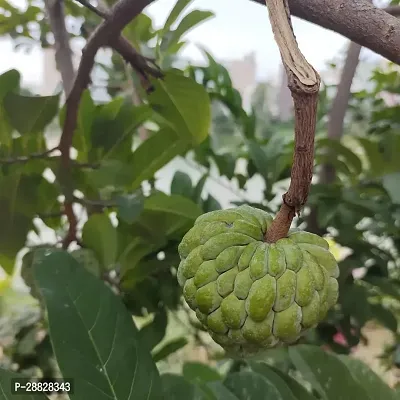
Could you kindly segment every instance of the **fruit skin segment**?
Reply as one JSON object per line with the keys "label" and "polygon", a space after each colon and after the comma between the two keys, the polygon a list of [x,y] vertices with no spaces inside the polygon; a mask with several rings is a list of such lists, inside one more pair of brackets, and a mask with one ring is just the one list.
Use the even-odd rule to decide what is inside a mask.
{"label": "fruit skin segment", "polygon": [[297,230],[289,231],[287,237],[279,240],[275,243],[266,243],[263,239],[273,220],[272,216],[265,211],[245,205],[236,208],[214,211],[201,215],[183,238],[178,248],[181,261],[178,268],[177,277],[186,302],[215,341],[233,355],[245,357],[275,346],[289,344],[298,340],[307,330],[316,326],[324,319],[329,309],[336,304],[338,297],[338,284],[339,268],[334,256],[330,253],[328,243],[320,236],[307,232]]}

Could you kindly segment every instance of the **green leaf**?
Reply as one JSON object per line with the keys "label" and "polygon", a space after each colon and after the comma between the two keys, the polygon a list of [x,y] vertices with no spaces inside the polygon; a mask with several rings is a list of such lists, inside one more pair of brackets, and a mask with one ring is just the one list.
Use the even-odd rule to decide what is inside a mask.
{"label": "green leaf", "polygon": [[123,97],[118,97],[110,102],[98,107],[93,123],[90,140],[92,146],[91,157],[96,157],[100,150],[100,156],[103,161],[106,158],[125,159],[131,156],[132,140],[132,134],[136,132],[136,129],[152,116],[153,112],[148,105],[134,106],[128,103],[124,103]]}
{"label": "green leaf", "polygon": [[116,200],[118,208],[118,216],[124,221],[129,224],[130,224],[137,220],[142,211],[144,207],[144,197],[142,192],[140,191],[130,194],[125,194],[117,197]]}
{"label": "green leaf", "polygon": [[180,171],[176,171],[176,172],[173,177],[171,185],[171,194],[184,196],[185,197],[191,198],[193,189],[192,186],[192,182],[190,176]]}
{"label": "green leaf", "polygon": [[[160,260],[150,260],[137,265],[141,259],[152,252],[156,246],[146,243],[139,237],[134,237],[131,243],[128,244],[118,259],[118,261],[121,265],[121,287],[123,287],[126,283],[133,287],[137,283],[144,279],[153,272],[152,268],[147,263],[159,261]],[[126,278],[125,274],[129,272],[129,282],[126,282]],[[123,236],[127,236],[126,231]],[[142,268],[139,267],[144,264]]]}
{"label": "green leaf", "polygon": [[5,260],[14,260],[14,258],[19,251],[25,244],[28,232],[33,228],[32,218],[27,217],[21,213],[14,212],[12,203],[0,197],[0,226],[8,228],[6,229],[0,229],[0,250],[2,265],[7,273],[11,273],[13,269],[14,263],[12,262],[8,263],[4,263]]}
{"label": "green leaf", "polygon": [[206,183],[208,176],[208,174],[204,174],[199,180],[194,188],[193,193],[192,199],[198,204],[200,205],[202,202],[202,195],[205,183]]}
{"label": "green leaf", "polygon": [[293,393],[283,379],[272,370],[267,364],[261,363],[252,362],[250,365],[252,370],[257,373],[261,375],[269,382],[277,388],[279,392],[285,400],[297,400]]}
{"label": "green leaf", "polygon": [[157,362],[166,358],[170,355],[176,352],[187,345],[188,341],[185,337],[181,337],[170,341],[166,343],[159,349],[155,352],[154,351],[153,358],[154,362]]}
{"label": "green leaf", "polygon": [[384,326],[389,329],[393,332],[395,333],[397,332],[398,324],[397,320],[395,316],[390,310],[386,308],[381,304],[371,304],[370,306],[370,310],[373,317]]}
{"label": "green leaf", "polygon": [[400,301],[400,290],[398,285],[394,284],[394,282],[389,279],[383,277],[373,276],[366,275],[363,279],[365,281],[372,285],[377,287],[382,293],[392,297],[395,299]]}
{"label": "green leaf", "polygon": [[185,15],[177,27],[172,33],[170,38],[168,42],[168,49],[174,45],[179,42],[182,36],[183,35],[192,29],[197,25],[214,16],[214,12],[199,10],[192,10],[189,14]]}
{"label": "green leaf", "polygon": [[337,400],[360,399],[365,399],[366,394],[362,388],[349,374],[347,369],[335,356],[328,353],[318,347],[309,345],[298,345],[289,348],[289,356],[296,367],[318,392],[324,400]]}
{"label": "green leaf", "polygon": [[286,400],[279,392],[277,388],[263,377],[262,375],[254,372],[242,371],[244,372],[233,373],[227,376],[223,384],[240,400],[256,399],[259,400]]}
{"label": "green leaf", "polygon": [[344,284],[341,288],[340,301],[344,313],[350,315],[355,319],[356,319],[361,326],[367,322],[371,317],[370,308],[370,304],[368,301],[368,292],[366,287],[353,283],[348,284]]}
{"label": "green leaf", "polygon": [[70,400],[84,400],[93,399],[100,400],[116,399],[130,400],[137,399],[162,400],[161,384],[157,369],[149,353],[139,340],[139,333],[134,324],[132,318],[119,298],[101,281],[82,268],[76,260],[67,253],[62,251],[48,255],[42,263],[34,267],[37,282],[46,304],[48,316],[49,330],[55,355],[62,375],[74,379],[75,387],[74,394],[70,394]]}
{"label": "green leaf", "polygon": [[13,69],[7,71],[0,75],[0,102],[4,98],[7,93],[16,89],[17,89],[20,83],[20,74],[17,70]]}
{"label": "green leaf", "polygon": [[389,174],[383,176],[382,179],[384,188],[386,189],[390,196],[393,202],[393,203],[400,204],[400,184],[399,186],[400,178],[400,172],[397,172]]}
{"label": "green leaf", "polygon": [[77,129],[74,135],[73,140],[74,140],[73,144],[76,149],[81,152],[86,156],[91,146],[91,133],[92,127],[95,117],[96,111],[96,107],[92,98],[89,90],[87,88],[83,94],[80,101],[77,122]]}
{"label": "green leaf", "polygon": [[364,389],[366,394],[362,399],[369,399],[374,400],[378,399],[395,400],[396,396],[394,391],[374,372],[365,364],[360,360],[343,355],[336,355],[344,365],[345,364],[354,380]]}
{"label": "green leaf", "polygon": [[369,169],[368,171],[373,177],[377,177],[382,176],[385,170],[386,164],[384,158],[379,149],[379,143],[373,141],[369,139],[361,137],[356,138],[362,146],[365,153],[367,157],[369,165]]}
{"label": "green leaf", "polygon": [[100,189],[108,187],[119,188],[124,188],[130,185],[132,181],[133,177],[133,172],[130,168],[129,164],[123,162],[117,159],[108,159],[101,161],[100,167],[93,170],[85,171],[85,176],[91,187],[96,189]]}
{"label": "green leaf", "polygon": [[220,380],[221,378],[220,374],[214,369],[204,364],[196,362],[187,362],[183,365],[182,374],[189,382],[195,383],[199,383],[204,382],[202,383],[213,381]]}
{"label": "green leaf", "polygon": [[165,75],[164,80],[154,80],[153,83],[155,89],[153,93],[149,95],[149,100],[155,111],[166,120],[175,131],[186,143],[199,144],[208,136],[211,120],[211,111],[209,98],[207,92],[204,87],[193,80],[184,76],[174,70],[170,70]]}
{"label": "green leaf", "polygon": [[183,153],[187,150],[188,145],[178,137],[174,131],[168,128],[163,128],[142,143],[133,153],[131,157],[130,167],[133,172],[134,170],[135,178],[131,185],[132,190],[138,188],[144,180],[152,178],[155,173],[174,158],[176,156]]}
{"label": "green leaf", "polygon": [[207,199],[204,203],[204,210],[205,212],[209,212],[222,209],[222,207],[220,203],[211,195],[208,195]]}
{"label": "green leaf", "polygon": [[144,13],[141,13],[133,19],[133,21],[127,25],[123,31],[124,35],[127,39],[133,43],[147,42],[156,35],[152,26],[152,19]]}
{"label": "green leaf", "polygon": [[206,385],[210,390],[215,397],[215,400],[240,400],[235,395],[224,386],[221,382],[217,381],[212,381],[214,382],[208,382]]}
{"label": "green leaf", "polygon": [[246,140],[246,145],[247,143],[250,158],[254,163],[256,167],[259,174],[267,181],[268,181],[269,162],[267,156],[258,143],[253,140]]}
{"label": "green leaf", "polygon": [[173,195],[169,196],[160,192],[153,195],[146,199],[144,207],[145,210],[161,212],[175,215],[194,220],[203,213],[202,212],[198,205],[191,200],[181,196],[177,195]]}
{"label": "green leaf", "polygon": [[[331,157],[335,159],[339,157],[343,158],[346,165],[352,166],[353,173],[357,175],[362,172],[362,163],[359,157],[352,151],[337,140],[332,140],[324,138],[317,140],[316,145],[317,150],[320,154],[322,149],[328,149],[329,151],[326,156],[329,160]],[[332,157],[330,154],[331,150],[333,152]]]}
{"label": "green leaf", "polygon": [[161,342],[165,335],[168,321],[167,314],[165,309],[161,309],[159,312],[155,313],[153,320],[149,323],[144,326],[140,331],[140,335],[141,343],[146,346],[149,351],[153,349],[157,344]]}
{"label": "green leaf", "polygon": [[89,217],[82,230],[82,241],[84,246],[94,251],[97,258],[103,266],[107,268],[111,267],[116,260],[117,252],[117,232],[115,228],[112,224],[108,216],[103,214],[95,214]]}
{"label": "green leaf", "polygon": [[42,303],[42,297],[35,281],[34,276],[33,267],[39,263],[41,263],[45,257],[47,255],[54,251],[58,251],[58,249],[54,247],[45,245],[39,245],[26,253],[22,259],[22,263],[20,272],[23,279],[25,283],[30,289],[30,295],[38,300]]}
{"label": "green leaf", "polygon": [[47,125],[52,121],[57,114],[59,106],[59,94],[52,96],[27,96],[16,93],[10,92],[5,97],[3,101],[5,112],[11,124],[20,134],[35,133],[42,132]]}
{"label": "green leaf", "polygon": [[310,393],[298,382],[293,378],[287,374],[284,373],[277,368],[270,366],[271,369],[285,381],[287,385],[295,396],[297,400],[316,400],[314,396]]}
{"label": "green leaf", "polygon": [[193,0],[178,0],[175,4],[175,5],[171,11],[166,21],[162,30],[162,34],[163,33],[169,30],[172,25],[177,19],[183,11],[189,4]]}
{"label": "green leaf", "polygon": [[3,400],[48,400],[48,397],[41,393],[35,394],[22,393],[22,389],[20,394],[16,394],[12,393],[11,388],[12,390],[12,384],[11,379],[19,378],[23,377],[25,378],[27,377],[22,375],[11,371],[0,368],[0,399]]}
{"label": "green leaf", "polygon": [[189,382],[183,377],[178,375],[172,374],[162,374],[161,378],[163,389],[163,400],[205,400],[200,390],[194,385]]}

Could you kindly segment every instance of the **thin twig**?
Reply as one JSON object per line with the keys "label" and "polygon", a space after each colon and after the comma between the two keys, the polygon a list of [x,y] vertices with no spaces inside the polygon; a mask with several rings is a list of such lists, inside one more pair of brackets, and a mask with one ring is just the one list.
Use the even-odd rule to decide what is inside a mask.
{"label": "thin twig", "polygon": [[265,241],[274,242],[286,236],[290,227],[293,217],[300,212],[307,200],[313,173],[315,126],[316,128],[316,116],[320,78],[318,74],[301,53],[298,47],[291,23],[288,0],[265,0],[268,8],[272,29],[281,54],[282,59],[288,78],[288,85],[293,97],[295,112],[295,146],[290,185],[288,191],[282,196],[283,203],[276,217],[265,235]]}
{"label": "thin twig", "polygon": [[116,201],[110,200],[94,200],[83,198],[74,197],[74,202],[85,206],[90,206],[109,207],[116,207],[117,205]]}
{"label": "thin twig", "polygon": [[74,0],[76,1],[83,6],[94,13],[95,14],[104,19],[105,19],[108,17],[107,13],[104,12],[99,8],[91,4],[89,1],[85,0]]}
{"label": "thin twig", "polygon": [[52,148],[43,152],[37,153],[32,153],[28,155],[30,156],[21,156],[13,158],[0,159],[0,165],[7,165],[25,163],[35,159],[45,159],[49,157],[54,151],[58,150],[58,146],[53,148]]}
{"label": "thin twig", "polygon": [[[154,60],[147,57],[142,56],[130,43],[123,35],[121,35],[109,41],[108,45],[111,47],[121,55],[132,67],[140,76],[142,83],[145,83],[144,87],[148,89],[151,87],[147,75],[158,78],[162,78],[163,75],[160,69],[156,64]],[[74,0],[76,1],[100,17],[106,20],[110,18],[111,14],[109,10],[102,7],[96,7],[86,0]]]}
{"label": "thin twig", "polygon": [[142,12],[145,7],[150,4],[153,0],[121,0],[113,6],[107,19],[102,22],[96,29],[90,37],[84,49],[74,84],[66,101],[66,111],[65,120],[62,133],[59,144],[59,149],[61,152],[60,178],[65,198],[64,207],[64,211],[69,223],[69,227],[67,235],[63,243],[63,247],[67,248],[71,242],[76,241],[77,219],[73,210],[73,191],[70,172],[71,166],[70,150],[72,146],[74,132],[76,128],[79,106],[81,97],[90,80],[90,74],[93,67],[96,54],[101,47],[108,45],[119,36],[124,27],[133,19]]}

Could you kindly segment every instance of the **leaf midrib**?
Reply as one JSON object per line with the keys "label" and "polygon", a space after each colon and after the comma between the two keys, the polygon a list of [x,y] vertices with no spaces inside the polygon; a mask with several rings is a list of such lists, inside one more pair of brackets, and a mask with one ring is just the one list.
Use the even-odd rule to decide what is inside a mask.
{"label": "leaf midrib", "polygon": [[[109,376],[107,370],[107,369],[100,355],[99,351],[90,331],[88,329],[81,314],[78,309],[68,289],[68,286],[66,286],[66,292],[78,316],[86,330],[90,340],[92,344],[96,354],[103,368],[104,374],[111,390],[113,397],[114,400],[119,400],[115,392]],[[101,311],[100,305],[99,306],[99,315]],[[96,323],[97,318],[96,316],[95,323]],[[116,325],[115,330],[118,329]],[[135,369],[135,375],[136,373],[136,367]],[[111,347],[111,351],[113,350]]]}

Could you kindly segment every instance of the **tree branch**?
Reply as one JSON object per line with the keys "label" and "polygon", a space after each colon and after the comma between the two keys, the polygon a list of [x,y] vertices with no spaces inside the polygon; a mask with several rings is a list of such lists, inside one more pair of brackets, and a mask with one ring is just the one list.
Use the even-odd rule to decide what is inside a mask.
{"label": "tree branch", "polygon": [[77,220],[73,210],[73,191],[70,170],[71,166],[70,151],[72,145],[73,135],[76,128],[79,106],[81,97],[90,80],[90,73],[94,65],[94,60],[98,50],[102,47],[107,45],[118,36],[125,26],[133,19],[142,12],[144,8],[152,2],[152,0],[121,0],[113,6],[107,19],[99,25],[90,37],[84,49],[74,84],[66,100],[66,111],[65,120],[62,133],[58,147],[61,152],[60,179],[65,197],[64,210],[69,222],[69,228],[68,233],[63,243],[63,247],[67,248],[72,241],[76,240],[76,236]]}
{"label": "tree branch", "polygon": [[[292,15],[318,25],[322,27],[336,32],[348,38],[354,42],[371,50],[393,62],[400,64],[400,22],[395,17],[391,15],[384,9],[379,9],[374,6],[367,0],[289,0],[290,9]],[[249,0],[257,3],[265,5],[265,0]],[[396,13],[400,12],[396,9]]]}
{"label": "tree branch", "polygon": [[288,86],[293,97],[295,112],[295,141],[294,156],[289,189],[283,196],[283,203],[276,217],[265,235],[265,242],[274,242],[287,236],[293,217],[300,212],[307,200],[313,173],[314,151],[314,142],[318,96],[320,81],[319,75],[303,56],[298,47],[293,30],[290,17],[290,12],[287,0],[265,0],[268,8],[272,29],[279,48],[288,79]]}
{"label": "tree branch", "polygon": [[[341,75],[340,81],[337,87],[337,91],[329,113],[329,118],[327,126],[327,138],[334,140],[340,140],[344,133],[344,122],[347,109],[351,94],[351,88],[359,62],[359,58],[362,47],[358,43],[350,42]],[[318,222],[318,207],[317,205],[311,209],[307,219],[307,229],[312,232],[321,235],[326,234],[326,229],[321,227]],[[333,165],[326,163],[321,166],[319,177],[319,182],[323,184],[330,184],[334,182],[336,175],[336,171]],[[400,6],[385,7],[385,11],[393,15],[400,16]]]}
{"label": "tree branch", "polygon": [[37,153],[32,153],[28,156],[23,156],[12,158],[0,159],[0,165],[22,164],[31,161],[29,160],[40,159],[45,159],[49,157],[54,151],[58,150],[58,146],[50,149],[43,152]]}
{"label": "tree branch", "polygon": [[69,42],[69,36],[65,24],[64,5],[63,0],[44,0],[46,10],[52,33],[53,33],[55,42],[55,56],[57,68],[61,75],[63,87],[67,97],[73,85],[75,75],[72,58],[72,53]]}
{"label": "tree branch", "polygon": [[[130,43],[122,34],[114,39],[111,40],[108,44],[126,60],[139,75],[145,87],[150,88],[150,84],[147,75],[162,79],[163,75],[160,69],[152,59],[142,56]],[[103,6],[101,7],[95,7],[86,0],[75,0],[79,3],[100,17],[106,20],[110,17],[110,11]]]}

